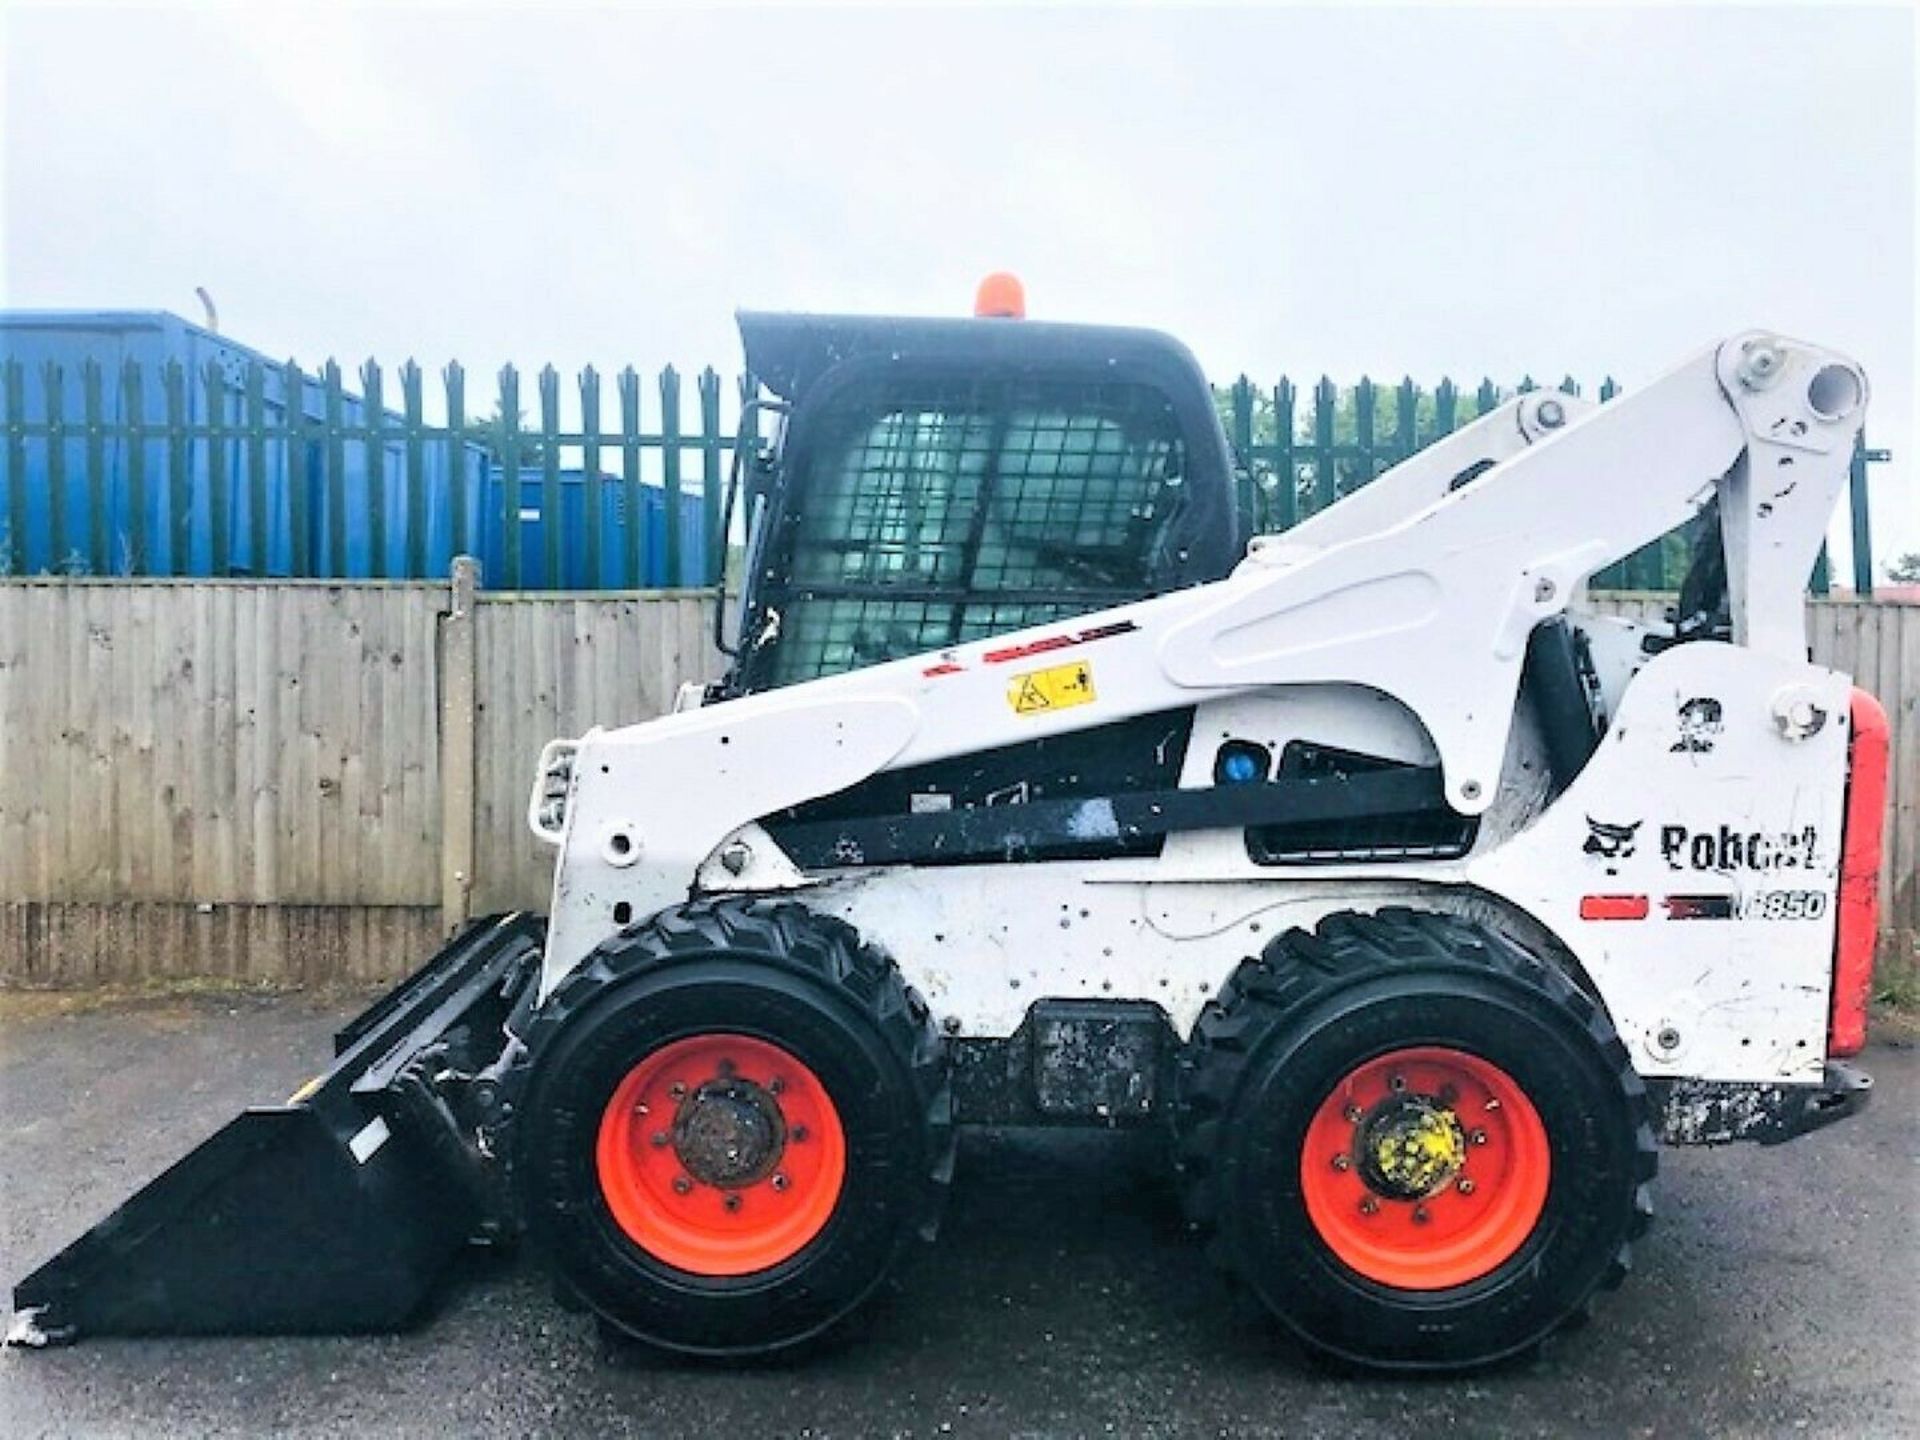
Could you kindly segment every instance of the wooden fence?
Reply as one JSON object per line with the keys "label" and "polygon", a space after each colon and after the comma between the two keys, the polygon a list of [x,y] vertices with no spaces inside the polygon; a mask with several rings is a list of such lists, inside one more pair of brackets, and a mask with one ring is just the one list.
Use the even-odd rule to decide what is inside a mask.
{"label": "wooden fence", "polygon": [[0,582],[0,984],[70,986],[185,978],[272,984],[374,983],[402,975],[438,947],[448,915],[545,905],[551,854],[532,839],[523,820],[534,758],[549,737],[648,718],[669,708],[679,680],[716,674],[703,592],[498,596],[448,584],[61,580]]}
{"label": "wooden fence", "polygon": [[[551,853],[528,836],[523,813],[534,760],[547,738],[644,719],[668,709],[679,681],[715,674],[703,592],[573,595],[473,592],[469,584],[191,581],[17,580],[0,582],[0,985],[75,986],[180,978],[263,984],[371,984],[401,975],[435,949],[450,917],[546,904]],[[1895,773],[1883,909],[1892,944],[1907,956],[1920,925],[1920,607],[1811,602],[1815,658],[1853,672],[1886,701],[1895,723]],[[1619,599],[1609,608],[1652,614],[1661,602]]]}

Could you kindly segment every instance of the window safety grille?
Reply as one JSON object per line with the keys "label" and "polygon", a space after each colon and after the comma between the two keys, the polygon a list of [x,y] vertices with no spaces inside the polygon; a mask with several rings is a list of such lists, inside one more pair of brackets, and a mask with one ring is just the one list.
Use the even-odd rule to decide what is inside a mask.
{"label": "window safety grille", "polygon": [[1173,559],[1170,531],[1184,498],[1185,451],[1174,409],[1160,392],[1138,385],[1014,381],[918,386],[905,394],[896,376],[880,388],[841,392],[800,458],[775,554],[785,561],[781,581],[764,592],[780,620],[771,666],[773,682],[782,685],[1104,608],[1155,592]]}

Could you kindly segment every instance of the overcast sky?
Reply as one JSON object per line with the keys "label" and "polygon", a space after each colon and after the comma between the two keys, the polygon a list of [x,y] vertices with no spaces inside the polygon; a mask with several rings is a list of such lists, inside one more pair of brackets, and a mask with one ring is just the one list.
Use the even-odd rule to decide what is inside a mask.
{"label": "overcast sky", "polygon": [[1214,377],[1298,375],[1649,378],[1689,351],[1753,324],[1821,340],[1861,359],[1876,386],[1869,435],[1896,453],[1876,477],[1877,552],[1920,548],[1914,457],[1915,25],[1910,7],[1089,10],[474,8],[279,5],[55,8],[4,6],[4,302],[10,306],[196,310],[195,284],[214,292],[226,333],[277,356],[497,364],[737,366],[736,306],[961,314],[984,270],[1016,269],[1039,317],[1153,324],[1187,339]]}

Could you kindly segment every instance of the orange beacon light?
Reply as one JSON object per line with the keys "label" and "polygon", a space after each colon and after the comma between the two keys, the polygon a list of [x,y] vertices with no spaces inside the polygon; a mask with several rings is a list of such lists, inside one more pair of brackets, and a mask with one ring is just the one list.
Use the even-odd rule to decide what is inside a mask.
{"label": "orange beacon light", "polygon": [[1020,280],[1010,272],[995,272],[985,277],[978,286],[973,313],[976,318],[1024,318],[1027,313],[1024,288]]}

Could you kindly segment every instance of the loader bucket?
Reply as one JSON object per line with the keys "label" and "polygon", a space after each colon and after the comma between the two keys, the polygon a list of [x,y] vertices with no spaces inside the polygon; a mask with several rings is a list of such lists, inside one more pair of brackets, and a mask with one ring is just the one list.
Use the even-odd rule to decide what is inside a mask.
{"label": "loader bucket", "polygon": [[280,1334],[355,1333],[399,1329],[419,1313],[444,1265],[479,1231],[485,1205],[457,1135],[408,1100],[406,1064],[477,1010],[499,1004],[536,972],[542,923],[534,916],[515,915],[477,923],[336,1036],[337,1057],[328,1071],[285,1105],[249,1108],[15,1287],[15,1343],[41,1346],[91,1334]]}

